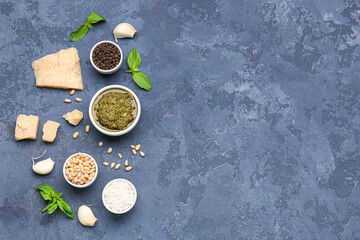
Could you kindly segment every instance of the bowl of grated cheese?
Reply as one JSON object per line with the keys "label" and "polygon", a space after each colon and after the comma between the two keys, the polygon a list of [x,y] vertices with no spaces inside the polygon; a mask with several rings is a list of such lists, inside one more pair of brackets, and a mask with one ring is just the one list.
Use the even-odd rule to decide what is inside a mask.
{"label": "bowl of grated cheese", "polygon": [[123,214],[131,210],[135,204],[137,199],[137,192],[135,186],[129,181],[125,179],[118,178],[111,181],[104,187],[102,194],[102,200],[104,205],[106,209],[115,214]]}

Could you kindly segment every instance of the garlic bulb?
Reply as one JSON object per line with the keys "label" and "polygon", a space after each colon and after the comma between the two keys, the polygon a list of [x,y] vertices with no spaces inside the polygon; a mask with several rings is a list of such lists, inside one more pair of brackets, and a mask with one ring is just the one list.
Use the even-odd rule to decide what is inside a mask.
{"label": "garlic bulb", "polygon": [[79,207],[78,212],[78,219],[82,225],[83,224],[85,226],[94,226],[97,220],[97,219],[94,215],[92,211],[89,206],[83,205]]}
{"label": "garlic bulb", "polygon": [[32,158],[33,164],[33,168],[32,166],[33,171],[37,173],[37,174],[44,175],[48,174],[53,170],[55,162],[50,158],[49,158],[45,160],[39,161],[39,162],[35,164],[34,160],[41,158],[46,152],[46,149],[43,154],[40,156],[36,158]]}
{"label": "garlic bulb", "polygon": [[117,38],[133,38],[136,32],[136,31],[133,26],[127,23],[121,23],[116,26],[113,32],[115,39],[116,42],[118,42]]}

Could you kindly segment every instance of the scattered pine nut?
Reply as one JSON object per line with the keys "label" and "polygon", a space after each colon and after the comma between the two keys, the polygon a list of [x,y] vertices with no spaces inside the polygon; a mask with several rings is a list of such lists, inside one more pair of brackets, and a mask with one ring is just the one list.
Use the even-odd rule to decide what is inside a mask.
{"label": "scattered pine nut", "polygon": [[83,100],[80,98],[76,98],[74,99],[78,102],[81,102]]}
{"label": "scattered pine nut", "polygon": [[119,152],[118,155],[121,160],[122,158],[122,156]]}
{"label": "scattered pine nut", "polygon": [[140,152],[141,157],[144,157],[145,155],[145,153],[141,151]]}
{"label": "scattered pine nut", "polygon": [[85,132],[89,132],[90,130],[90,125],[87,125],[85,130],[87,131]]}
{"label": "scattered pine nut", "polygon": [[113,162],[110,167],[111,168],[113,168],[115,165],[115,163]]}
{"label": "scattered pine nut", "polygon": [[133,168],[130,166],[125,168],[126,171],[129,171]]}
{"label": "scattered pine nut", "polygon": [[73,135],[74,140],[75,139],[79,136],[79,132],[75,132]]}
{"label": "scattered pine nut", "polygon": [[63,100],[67,103],[71,103],[71,101],[72,100],[68,99]]}
{"label": "scattered pine nut", "polygon": [[108,166],[110,164],[107,162],[103,162],[103,165]]}
{"label": "scattered pine nut", "polygon": [[135,150],[138,151],[140,150],[141,146],[139,143],[137,146],[136,144]]}
{"label": "scattered pine nut", "polygon": [[130,147],[134,149],[135,147],[135,145],[130,145]]}
{"label": "scattered pine nut", "polygon": [[136,150],[134,149],[133,148],[132,152],[135,156],[136,154]]}
{"label": "scattered pine nut", "polygon": [[99,142],[98,145],[100,147],[104,146],[103,145],[103,142]]}
{"label": "scattered pine nut", "polygon": [[120,168],[121,165],[119,164],[118,163],[115,167],[116,170]]}
{"label": "scattered pine nut", "polygon": [[108,155],[109,154],[112,152],[112,148],[110,146],[107,151]]}
{"label": "scattered pine nut", "polygon": [[70,91],[70,95],[74,95],[75,91],[74,89]]}
{"label": "scattered pine nut", "polygon": [[124,164],[127,168],[128,165],[128,160],[126,160]]}

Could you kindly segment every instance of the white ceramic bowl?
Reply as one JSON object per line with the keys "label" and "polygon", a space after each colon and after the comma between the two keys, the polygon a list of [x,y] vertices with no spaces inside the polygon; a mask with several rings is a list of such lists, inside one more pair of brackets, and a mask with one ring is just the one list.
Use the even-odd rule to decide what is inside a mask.
{"label": "white ceramic bowl", "polygon": [[[97,71],[100,73],[105,74],[111,74],[117,71],[120,67],[122,63],[123,59],[123,54],[121,48],[115,43],[111,41],[99,41],[101,42],[96,43],[93,47],[90,52],[90,60],[92,65],[95,69]],[[115,68],[109,70],[105,70],[101,69],[94,64],[92,56],[93,54],[94,49],[99,45],[103,43],[109,43],[117,47],[120,52],[121,56],[120,55],[120,60],[118,64]]]}
{"label": "white ceramic bowl", "polygon": [[[135,127],[138,122],[140,118],[141,112],[141,107],[140,102],[138,98],[135,93],[128,88],[120,85],[110,85],[101,89],[97,92],[94,95],[90,103],[89,108],[89,116],[92,123],[95,128],[102,133],[106,135],[113,136],[120,136],[125,134],[129,132]],[[109,89],[119,89],[125,91],[126,91],[132,94],[136,102],[137,108],[137,114],[135,119],[131,125],[127,128],[125,130],[113,131],[108,130],[99,125],[94,118],[93,106],[98,96]]]}
{"label": "white ceramic bowl", "polygon": [[96,169],[95,174],[92,180],[88,183],[80,185],[79,184],[75,184],[68,180],[66,176],[65,171],[66,163],[74,156],[78,155],[78,153],[71,155],[65,162],[63,166],[63,175],[66,181],[72,186],[78,188],[84,188],[88,187],[93,184],[96,179],[98,175],[98,166],[94,158],[88,154],[84,153],[81,153],[87,156],[94,161]]}
{"label": "white ceramic bowl", "polygon": [[[115,214],[123,214],[131,210],[134,206],[137,200],[137,192],[135,186],[129,181],[125,179],[119,178],[117,179],[115,179],[106,184],[106,185],[103,190],[102,195],[102,200],[104,205],[107,210]],[[105,190],[109,185],[111,183],[116,181],[123,181],[128,183],[133,189],[135,193],[135,197],[134,201],[129,208],[126,209],[120,212],[117,212],[113,211],[107,206],[105,201],[104,200],[104,196]]]}

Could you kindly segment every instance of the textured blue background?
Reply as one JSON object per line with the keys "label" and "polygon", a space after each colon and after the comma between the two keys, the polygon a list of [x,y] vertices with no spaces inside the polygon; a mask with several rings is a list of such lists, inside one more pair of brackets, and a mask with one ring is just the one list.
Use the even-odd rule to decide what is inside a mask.
{"label": "textured blue background", "polygon": [[[360,84],[359,80],[360,6],[359,1],[329,0],[256,0],[116,1],[2,1],[0,3],[0,77],[1,81],[0,102],[0,239],[253,239],[360,239],[360,147]],[[89,122],[87,107],[92,96],[98,89],[110,84],[122,84],[134,90],[140,99],[143,110],[139,124],[130,134],[116,138],[106,137],[92,128],[88,135],[83,130]],[[113,40],[112,30],[120,22],[130,22],[138,31],[134,39],[119,40],[126,58],[133,46],[137,48],[143,60],[140,69],[150,78],[153,88],[151,92],[141,91],[126,72],[126,60],[118,72],[110,76],[102,76],[93,69],[89,60],[90,48],[100,40]],[[83,98],[83,103],[64,104],[64,99],[69,97],[69,90],[36,88],[31,62],[43,56],[69,47],[76,47],[79,52],[85,89],[73,96]],[[68,156],[79,151],[86,152],[95,157],[98,162],[118,160],[116,153],[120,151],[135,169],[126,174],[123,167],[117,171],[101,166],[97,181],[90,188],[82,190],[71,188],[62,177],[62,164]],[[98,220],[94,228],[87,228],[59,212],[49,215],[40,211],[46,203],[34,189],[41,184],[50,184],[63,195],[75,212],[81,204],[90,204]],[[138,191],[138,200],[134,209],[126,215],[116,216],[106,211],[101,201],[101,192],[107,181],[123,176],[133,182]],[[14,137],[15,120],[18,114],[34,114],[40,117],[38,140],[15,142]],[[106,24],[96,24],[81,41],[69,42],[70,33],[81,25],[92,10],[101,14],[108,20]],[[56,163],[54,171],[49,176],[38,176],[31,171],[31,156],[39,156],[44,150]],[[50,144],[41,142],[42,126],[48,119],[62,123],[56,141]],[[83,111],[85,116],[82,122],[75,128],[60,117],[76,108]],[[129,145],[142,143],[146,158],[134,157],[130,152]],[[74,141],[71,136],[76,131],[80,131],[80,137]],[[110,145],[116,152],[110,155],[105,152]],[[106,148],[97,147],[98,141],[104,141]]]}

